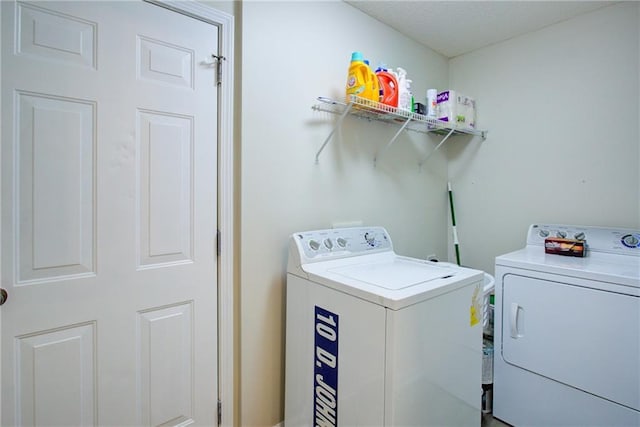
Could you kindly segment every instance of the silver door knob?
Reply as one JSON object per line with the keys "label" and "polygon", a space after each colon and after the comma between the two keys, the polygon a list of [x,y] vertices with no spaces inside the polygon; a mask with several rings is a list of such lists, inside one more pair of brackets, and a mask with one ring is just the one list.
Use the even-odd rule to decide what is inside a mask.
{"label": "silver door knob", "polygon": [[8,298],[8,294],[6,290],[2,288],[0,288],[0,306],[4,304],[7,300]]}

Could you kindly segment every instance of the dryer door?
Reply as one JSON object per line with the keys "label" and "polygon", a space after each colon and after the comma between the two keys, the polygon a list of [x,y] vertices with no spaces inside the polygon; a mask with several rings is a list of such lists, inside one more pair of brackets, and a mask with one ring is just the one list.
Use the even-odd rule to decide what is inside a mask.
{"label": "dryer door", "polygon": [[565,283],[509,274],[504,277],[502,315],[502,350],[504,360],[511,364],[640,411],[640,297],[582,287],[587,281],[570,280],[576,283]]}

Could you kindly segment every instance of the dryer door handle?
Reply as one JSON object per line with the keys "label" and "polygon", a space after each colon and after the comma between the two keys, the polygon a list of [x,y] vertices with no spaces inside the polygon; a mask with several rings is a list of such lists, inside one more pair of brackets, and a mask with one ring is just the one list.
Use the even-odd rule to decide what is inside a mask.
{"label": "dryer door handle", "polygon": [[515,339],[519,338],[523,336],[520,332],[518,325],[518,321],[520,316],[520,312],[525,310],[521,307],[516,302],[511,303],[510,312],[510,327],[511,337]]}

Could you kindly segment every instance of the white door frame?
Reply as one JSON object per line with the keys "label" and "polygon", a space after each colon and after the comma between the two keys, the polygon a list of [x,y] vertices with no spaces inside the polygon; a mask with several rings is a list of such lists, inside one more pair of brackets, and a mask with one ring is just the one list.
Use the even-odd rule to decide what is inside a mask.
{"label": "white door frame", "polygon": [[218,110],[219,114],[218,189],[218,227],[220,234],[218,268],[218,373],[218,399],[223,402],[220,426],[234,426],[234,321],[234,237],[234,182],[233,123],[234,17],[194,0],[144,0],[217,26],[219,30],[219,43],[217,55],[225,57],[221,64],[222,82],[220,86]]}
{"label": "white door frame", "polygon": [[[234,17],[228,14],[193,0],[144,0],[204,21],[218,27],[220,32],[217,54],[226,58],[222,62],[222,82],[220,87],[218,111],[219,116],[218,135],[218,228],[220,232],[218,268],[218,364],[218,399],[224,403],[220,426],[234,426],[235,411],[234,396],[234,288],[234,199],[233,107],[234,69]],[[0,108],[0,124],[2,112]]]}

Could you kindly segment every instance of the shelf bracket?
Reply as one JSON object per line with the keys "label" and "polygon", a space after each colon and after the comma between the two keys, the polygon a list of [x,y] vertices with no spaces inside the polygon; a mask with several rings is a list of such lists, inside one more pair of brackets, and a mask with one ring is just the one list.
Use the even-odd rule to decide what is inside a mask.
{"label": "shelf bracket", "polygon": [[379,157],[396,141],[399,136],[405,129],[412,119],[411,115],[404,123],[394,136],[387,144],[383,149],[376,153],[374,157],[374,166],[375,166]]}
{"label": "shelf bracket", "polygon": [[421,168],[424,163],[429,159],[431,155],[437,151],[444,143],[453,133],[455,131],[455,127],[453,127],[448,133],[433,150],[424,157],[423,158],[419,163],[419,168]]}
{"label": "shelf bracket", "polygon": [[344,110],[340,115],[335,124],[334,127],[327,137],[317,153],[315,159],[315,163],[318,164],[319,162],[319,156],[333,136],[336,131],[341,125],[344,119],[350,111],[353,105],[353,102],[349,102],[346,106]]}

